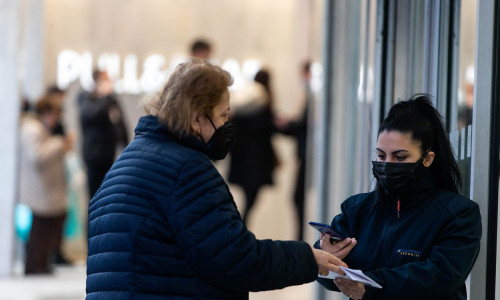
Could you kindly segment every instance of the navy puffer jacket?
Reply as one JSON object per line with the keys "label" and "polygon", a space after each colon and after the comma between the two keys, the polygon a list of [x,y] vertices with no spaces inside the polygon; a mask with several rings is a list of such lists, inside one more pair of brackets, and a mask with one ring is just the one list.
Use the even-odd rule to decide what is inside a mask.
{"label": "navy puffer jacket", "polygon": [[226,184],[206,154],[206,146],[192,136],[178,141],[152,116],[145,116],[140,119],[134,140],[125,150],[108,173],[99,190],[91,201],[89,209],[89,229],[87,271],[87,299],[248,299],[248,292],[281,288],[313,281],[317,277],[318,269],[310,246],[306,242],[288,241],[257,240],[242,221]]}

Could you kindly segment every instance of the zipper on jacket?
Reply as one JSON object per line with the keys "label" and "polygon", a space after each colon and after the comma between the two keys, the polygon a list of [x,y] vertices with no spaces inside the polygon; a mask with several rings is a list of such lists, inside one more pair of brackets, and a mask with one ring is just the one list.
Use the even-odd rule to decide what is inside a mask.
{"label": "zipper on jacket", "polygon": [[398,195],[397,204],[397,216],[399,220],[400,217],[400,206],[401,204],[399,196]]}
{"label": "zipper on jacket", "polygon": [[382,265],[388,264],[393,258],[392,249],[393,248],[388,246],[393,244],[394,233],[398,227],[398,218],[395,218],[394,211],[391,209],[388,215],[388,219],[385,223],[384,227],[381,233],[380,239],[379,239],[383,249]]}

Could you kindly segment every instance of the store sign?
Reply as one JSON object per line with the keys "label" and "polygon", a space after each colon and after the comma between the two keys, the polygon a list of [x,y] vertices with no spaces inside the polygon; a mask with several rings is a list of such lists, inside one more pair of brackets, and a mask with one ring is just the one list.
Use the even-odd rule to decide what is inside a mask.
{"label": "store sign", "polygon": [[[107,71],[110,78],[114,84],[114,91],[119,94],[124,93],[134,94],[143,93],[150,93],[159,90],[164,84],[177,65],[187,58],[182,55],[174,55],[168,64],[165,57],[159,54],[154,54],[147,57],[142,63],[142,67],[139,67],[139,62],[136,54],[129,54],[122,61],[120,57],[117,53],[103,53],[98,56],[96,65],[97,69]],[[78,80],[83,88],[89,92],[93,89],[94,82],[92,76],[94,63],[92,54],[89,52],[80,53],[70,50],[64,50],[58,55],[57,68],[57,84],[61,89],[65,89],[73,82]],[[235,59],[228,59],[221,65],[224,69],[231,73],[234,81],[232,88],[237,89],[241,87],[248,81],[253,79],[253,77],[261,67],[260,61],[252,59],[248,60],[241,64]]]}

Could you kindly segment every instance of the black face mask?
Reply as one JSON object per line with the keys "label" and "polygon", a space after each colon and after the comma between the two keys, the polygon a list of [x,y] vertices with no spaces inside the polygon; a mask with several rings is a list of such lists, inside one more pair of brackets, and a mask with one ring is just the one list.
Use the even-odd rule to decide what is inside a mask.
{"label": "black face mask", "polygon": [[377,179],[380,185],[388,195],[393,197],[405,195],[405,192],[409,190],[413,184],[414,184],[426,174],[427,169],[423,164],[424,156],[415,163],[391,163],[372,161],[372,168],[373,174]]}
{"label": "black face mask", "polygon": [[208,147],[209,151],[208,155],[210,159],[215,160],[220,160],[225,158],[234,143],[236,134],[232,121],[228,121],[222,126],[217,129],[211,119],[212,118],[207,117],[213,127],[214,127],[215,131],[210,140],[206,144]]}

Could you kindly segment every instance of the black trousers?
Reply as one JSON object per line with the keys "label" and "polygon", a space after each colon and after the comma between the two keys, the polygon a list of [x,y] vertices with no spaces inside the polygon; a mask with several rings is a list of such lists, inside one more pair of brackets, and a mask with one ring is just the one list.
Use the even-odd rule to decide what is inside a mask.
{"label": "black trousers", "polygon": [[62,215],[54,217],[44,217],[33,214],[33,220],[29,238],[26,247],[25,274],[44,273],[50,273],[50,264],[54,262],[56,254],[58,253],[61,246],[64,222],[66,217],[66,212]]}
{"label": "black trousers", "polygon": [[247,222],[249,213],[252,209],[254,206],[258,192],[260,188],[261,187],[246,187],[244,188],[245,198],[245,207],[244,212],[242,218],[245,223]]}
{"label": "black trousers", "polygon": [[298,221],[298,234],[297,236],[298,240],[303,240],[304,223],[305,215],[305,180],[306,172],[305,159],[301,159],[299,163],[299,167],[297,175],[296,185],[294,195],[294,203],[297,211]]}

